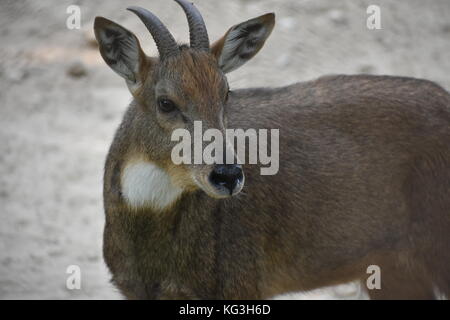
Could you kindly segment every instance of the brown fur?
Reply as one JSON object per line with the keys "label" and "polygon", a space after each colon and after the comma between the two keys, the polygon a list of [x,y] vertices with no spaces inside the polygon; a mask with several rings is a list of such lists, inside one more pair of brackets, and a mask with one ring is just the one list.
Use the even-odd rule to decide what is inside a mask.
{"label": "brown fur", "polygon": [[285,292],[310,289],[357,279],[365,281],[367,265],[376,264],[381,266],[382,289],[369,292],[373,298],[430,298],[435,287],[445,294],[450,294],[449,249],[450,213],[450,95],[432,82],[408,78],[377,76],[329,76],[313,81],[276,89],[248,89],[233,92],[227,105],[230,127],[244,128],[280,128],[280,172],[274,176],[261,176],[257,165],[245,166],[246,184],[242,193],[230,199],[214,200],[200,190],[186,193],[173,209],[161,215],[148,210],[130,211],[124,206],[117,178],[128,149],[139,142],[133,136],[135,118],[139,116],[139,108],[134,102],[130,107],[112,145],[106,164],[104,193],[106,214],[104,253],[115,283],[128,298],[266,298]]}
{"label": "brown fur", "polygon": [[[381,290],[369,290],[370,298],[433,298],[436,291],[450,295],[450,93],[430,81],[398,77],[358,75],[351,76],[337,75],[280,88],[263,88],[229,91],[223,70],[232,70],[244,63],[261,48],[274,25],[274,14],[268,14],[231,27],[238,31],[235,40],[224,37],[213,45],[209,54],[181,45],[179,54],[161,59],[145,57],[134,34],[115,23],[99,16],[94,24],[104,60],[125,79],[134,97],[117,131],[106,160],[104,179],[104,202],[106,217],[104,236],[104,258],[113,276],[112,281],[127,298],[136,299],[261,299],[292,291],[307,290],[354,280],[366,281],[368,265],[378,265],[381,269]],[[245,187],[240,193],[230,198],[216,199],[204,180],[212,171],[212,165],[173,165],[170,155],[175,143],[170,138],[174,129],[183,128],[192,132],[194,120],[202,120],[203,129],[215,128],[223,132],[227,128],[280,129],[280,171],[274,176],[261,176],[259,165],[244,165]],[[159,211],[148,208],[131,208],[122,194],[121,179],[126,164],[143,158],[165,170],[173,183],[185,191],[177,201]],[[177,112],[164,113],[157,107],[161,96],[171,100],[177,105]]]}

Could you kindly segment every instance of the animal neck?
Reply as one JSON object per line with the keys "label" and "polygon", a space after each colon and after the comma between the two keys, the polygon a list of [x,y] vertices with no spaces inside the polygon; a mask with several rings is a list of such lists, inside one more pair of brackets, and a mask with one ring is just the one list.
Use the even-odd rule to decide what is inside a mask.
{"label": "animal neck", "polygon": [[126,202],[131,208],[138,209],[144,209],[148,208],[157,211],[163,211],[172,207],[180,198],[183,192],[183,189],[173,184],[170,176],[165,170],[154,163],[144,159],[139,158],[130,160],[126,162],[122,170],[121,179],[121,188],[122,194]]}

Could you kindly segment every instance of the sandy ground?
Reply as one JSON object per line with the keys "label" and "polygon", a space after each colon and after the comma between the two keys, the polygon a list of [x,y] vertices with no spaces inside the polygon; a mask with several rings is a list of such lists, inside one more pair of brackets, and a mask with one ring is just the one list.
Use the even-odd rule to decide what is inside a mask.
{"label": "sandy ground", "polygon": [[[176,3],[167,0],[129,1],[110,0],[106,1],[1,1],[0,5],[0,298],[50,299],[115,299],[121,297],[108,281],[109,276],[101,256],[102,230],[104,221],[101,194],[103,162],[114,131],[130,98],[123,81],[104,64],[92,42],[91,30],[94,17],[100,15],[110,18],[136,32],[148,54],[155,54],[154,42],[136,17],[123,9],[130,4],[145,6],[157,14],[171,30],[178,41],[188,40],[186,20]],[[232,88],[252,86],[277,86],[332,73],[361,73],[388,74],[421,77],[433,80],[450,90],[450,0],[423,1],[419,0],[376,1],[381,8],[382,30],[367,30],[366,25],[366,8],[372,1],[311,0],[307,1],[231,0],[225,1],[195,0],[204,15],[211,38],[216,40],[231,25],[270,11],[277,12],[277,25],[266,46],[253,61],[229,76]],[[306,295],[289,295],[288,298],[363,298],[352,284],[315,291]],[[66,285],[66,267],[77,264],[82,270],[82,286],[80,290],[67,290]],[[66,29],[66,8],[72,4],[81,6],[81,30]]]}

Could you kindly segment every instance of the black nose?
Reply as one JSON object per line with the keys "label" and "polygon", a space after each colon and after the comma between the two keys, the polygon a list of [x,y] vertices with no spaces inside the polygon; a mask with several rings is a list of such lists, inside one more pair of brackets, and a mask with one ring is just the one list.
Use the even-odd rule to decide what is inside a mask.
{"label": "black nose", "polygon": [[236,164],[230,165],[223,164],[221,165],[216,165],[209,178],[212,184],[219,188],[223,188],[224,187],[228,189],[231,196],[233,191],[238,183],[242,182],[243,176],[242,169],[240,165],[234,165]]}

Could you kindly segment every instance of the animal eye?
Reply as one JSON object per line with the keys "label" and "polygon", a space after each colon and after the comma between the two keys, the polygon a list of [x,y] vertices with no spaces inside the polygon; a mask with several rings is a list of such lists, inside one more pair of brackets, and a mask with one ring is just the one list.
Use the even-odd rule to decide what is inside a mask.
{"label": "animal eye", "polygon": [[164,98],[160,98],[159,100],[158,98],[158,104],[159,110],[165,113],[169,113],[175,111],[177,108],[174,102],[169,99]]}

